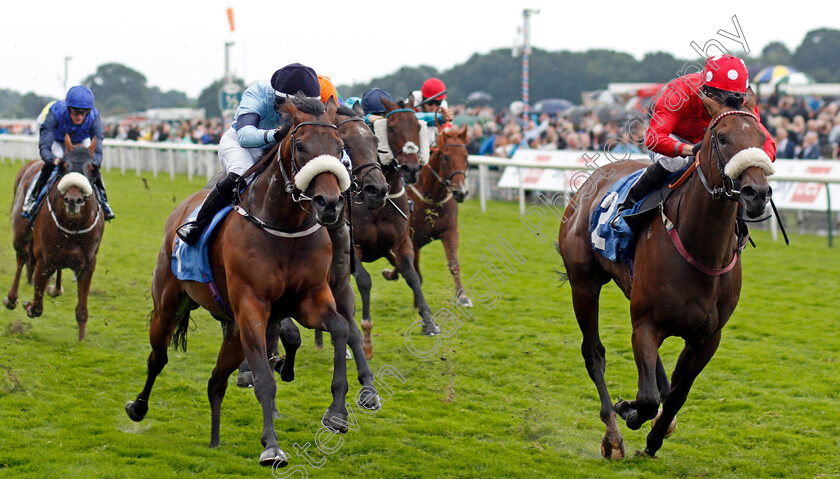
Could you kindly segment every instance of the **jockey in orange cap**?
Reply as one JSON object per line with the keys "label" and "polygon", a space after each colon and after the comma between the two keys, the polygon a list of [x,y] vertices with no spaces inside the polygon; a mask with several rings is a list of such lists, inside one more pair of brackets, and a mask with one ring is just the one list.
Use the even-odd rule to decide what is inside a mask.
{"label": "jockey in orange cap", "polygon": [[[645,136],[645,144],[654,162],[643,173],[629,191],[627,197],[619,207],[619,212],[630,208],[663,182],[669,175],[689,165],[699,149],[707,127],[711,119],[702,102],[701,94],[715,99],[718,103],[740,108],[744,102],[748,87],[748,71],[742,59],[729,55],[708,58],[703,72],[690,74],[679,77],[667,84],[661,91],[653,106],[650,124]],[[759,124],[766,136],[764,151],[775,161],[775,141],[760,122]],[[754,111],[756,118],[760,119],[757,106]]]}

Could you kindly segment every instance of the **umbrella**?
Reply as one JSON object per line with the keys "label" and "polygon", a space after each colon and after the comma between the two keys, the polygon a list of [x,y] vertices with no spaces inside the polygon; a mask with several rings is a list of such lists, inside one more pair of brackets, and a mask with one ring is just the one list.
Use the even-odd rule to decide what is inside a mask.
{"label": "umbrella", "polygon": [[600,105],[595,109],[599,122],[603,123],[614,122],[620,122],[625,121],[632,115],[624,109],[621,105]]}
{"label": "umbrella", "polygon": [[574,105],[571,101],[563,99],[556,99],[552,98],[550,99],[544,99],[539,101],[534,104],[534,108],[532,109],[532,113],[540,114],[545,113],[553,116],[560,112],[565,111],[574,106]]}
{"label": "umbrella", "polygon": [[774,66],[769,66],[762,69],[757,73],[754,76],[752,80],[755,83],[768,83],[775,84],[782,78],[795,73],[800,73],[799,71],[790,67],[783,65],[776,65]]}
{"label": "umbrella", "polygon": [[488,93],[484,91],[474,91],[467,96],[466,102],[471,103],[487,103],[492,100],[492,96]]}
{"label": "umbrella", "polygon": [[619,99],[612,93],[608,90],[597,90],[588,93],[588,99],[590,103],[597,105],[603,105],[607,104],[611,105],[620,103]]}

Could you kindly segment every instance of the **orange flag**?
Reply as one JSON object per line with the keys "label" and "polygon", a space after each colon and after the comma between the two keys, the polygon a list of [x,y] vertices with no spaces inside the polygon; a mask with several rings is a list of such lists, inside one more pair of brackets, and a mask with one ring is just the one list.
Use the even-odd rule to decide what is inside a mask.
{"label": "orange flag", "polygon": [[232,7],[228,7],[227,10],[227,16],[229,21],[230,31],[233,32],[235,31],[234,18],[233,11]]}

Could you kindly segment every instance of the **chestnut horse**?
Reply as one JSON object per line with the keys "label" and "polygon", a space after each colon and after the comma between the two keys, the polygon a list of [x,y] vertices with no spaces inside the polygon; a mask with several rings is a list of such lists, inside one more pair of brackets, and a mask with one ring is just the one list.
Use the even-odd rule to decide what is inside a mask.
{"label": "chestnut horse", "polygon": [[[607,426],[601,442],[601,452],[606,458],[621,459],[626,452],[615,414],[622,417],[630,429],[639,429],[646,421],[653,420],[644,454],[654,456],[674,425],[675,416],[686,400],[690,387],[718,348],[722,330],[737,305],[741,287],[741,264],[735,230],[737,208],[741,205],[749,217],[754,218],[763,213],[772,193],[766,177],[774,172],[769,158],[762,149],[765,137],[754,114],[755,95],[749,90],[742,110],[724,106],[704,96],[703,103],[712,120],[707,130],[691,174],[664,202],[655,216],[637,229],[634,270],[632,276],[627,264],[612,262],[594,251],[591,245],[590,219],[607,191],[615,181],[646,165],[635,161],[623,161],[602,167],[591,175],[566,208],[560,229],[558,246],[572,291],[573,306],[583,337],[581,350],[588,373],[595,384],[601,401],[600,418]],[[635,400],[611,403],[605,378],[605,350],[598,334],[599,290],[610,280],[614,281],[630,301],[633,352],[638,370],[638,391]],[[686,342],[669,381],[657,349],[670,336],[679,336]],[[657,419],[660,402],[663,409]]]}
{"label": "chestnut horse", "polygon": [[340,433],[346,433],[348,413],[344,402],[348,387],[345,358],[349,327],[338,313],[329,285],[329,271],[332,260],[332,246],[325,226],[337,222],[345,202],[342,192],[350,186],[349,174],[340,162],[342,142],[335,125],[336,104],[331,100],[325,105],[316,99],[294,98],[284,104],[285,113],[291,120],[291,127],[283,140],[267,156],[267,167],[239,198],[235,214],[229,214],[218,226],[209,250],[212,271],[221,300],[217,302],[207,286],[199,282],[178,280],[173,273],[171,263],[176,229],[205,198],[207,189],[191,196],[175,209],[166,223],[164,241],[158,258],[152,288],[154,306],[150,328],[151,353],[148,360],[148,375],[146,383],[136,400],[127,403],[125,409],[132,421],[142,421],[148,410],[148,400],[155,379],[167,362],[167,349],[174,334],[175,346],[185,346],[190,311],[201,306],[223,324],[224,340],[208,385],[208,396],[211,406],[211,447],[218,447],[221,406],[229,376],[246,357],[253,370],[255,394],[261,405],[263,421],[261,465],[287,464],[287,457],[279,447],[274,426],[276,383],[266,352],[266,328],[271,323],[291,316],[307,328],[328,330],[335,344],[332,385],[333,400],[322,420],[325,426]]}
{"label": "chestnut horse", "polygon": [[[95,167],[93,155],[97,143],[94,138],[89,147],[71,144],[69,136],[65,136],[66,154],[59,164],[56,180],[44,199],[40,211],[33,220],[22,218],[21,213],[30,183],[43,164],[40,159],[27,163],[19,172],[15,181],[15,197],[12,210],[13,243],[16,252],[17,266],[12,286],[3,302],[8,309],[13,309],[17,306],[19,282],[24,264],[28,269],[28,276],[34,286],[34,301],[22,303],[28,317],[39,317],[43,312],[43,295],[45,291],[53,297],[62,294],[61,279],[61,268],[71,268],[77,276],[77,303],[75,314],[79,330],[78,336],[80,341],[84,339],[88,317],[87,300],[96,263],[96,257],[104,229],[104,219],[99,201],[93,190],[92,172]],[[47,287],[48,279],[56,273],[56,285]]]}
{"label": "chestnut horse", "polygon": [[[458,223],[458,203],[462,203],[468,193],[466,179],[469,153],[466,148],[467,138],[467,125],[458,130],[451,129],[439,131],[436,147],[432,147],[429,163],[422,168],[419,183],[408,187],[408,196],[414,203],[414,209],[411,216],[411,238],[414,249],[414,267],[422,281],[419,265],[419,254],[422,247],[437,239],[442,241],[450,272],[453,276],[455,288],[455,297],[460,304],[470,308],[473,304],[463,290],[460,275],[460,267],[457,256],[459,240]],[[383,276],[390,281],[398,279],[398,271],[383,271]]]}
{"label": "chestnut horse", "polygon": [[382,209],[372,210],[357,204],[351,204],[355,253],[355,279],[362,301],[363,312],[362,323],[364,334],[364,351],[367,358],[372,358],[372,322],[370,310],[371,275],[364,269],[363,262],[372,262],[385,257],[403,277],[414,293],[414,306],[418,308],[423,324],[423,335],[435,335],[441,333],[431,318],[431,311],[423,295],[420,278],[414,267],[414,248],[410,237],[409,202],[404,184],[412,184],[417,181],[422,165],[428,162],[428,151],[424,147],[427,143],[428,136],[415,115],[411,101],[394,103],[382,98],[382,102],[386,109],[386,118],[374,123],[374,131],[379,139],[379,160],[389,187],[386,204]]}

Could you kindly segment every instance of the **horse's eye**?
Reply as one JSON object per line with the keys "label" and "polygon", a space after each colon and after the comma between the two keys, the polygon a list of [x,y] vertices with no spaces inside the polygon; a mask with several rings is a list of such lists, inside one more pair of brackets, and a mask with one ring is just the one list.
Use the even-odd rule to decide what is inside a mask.
{"label": "horse's eye", "polygon": [[726,136],[724,134],[720,134],[718,137],[720,144],[725,145],[727,142]]}
{"label": "horse's eye", "polygon": [[297,142],[296,141],[295,146],[296,151],[301,152],[303,151],[303,145],[301,142]]}

